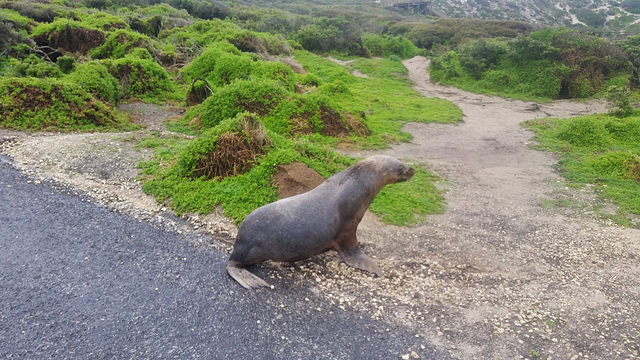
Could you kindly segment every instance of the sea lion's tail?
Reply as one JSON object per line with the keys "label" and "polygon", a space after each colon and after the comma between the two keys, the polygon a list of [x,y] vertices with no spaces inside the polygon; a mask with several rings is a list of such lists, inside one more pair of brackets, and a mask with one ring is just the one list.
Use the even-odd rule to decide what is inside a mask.
{"label": "sea lion's tail", "polygon": [[242,287],[249,289],[255,289],[263,287],[269,287],[269,284],[257,276],[251,273],[247,270],[236,264],[232,264],[231,262],[225,267],[230,276],[238,282]]}

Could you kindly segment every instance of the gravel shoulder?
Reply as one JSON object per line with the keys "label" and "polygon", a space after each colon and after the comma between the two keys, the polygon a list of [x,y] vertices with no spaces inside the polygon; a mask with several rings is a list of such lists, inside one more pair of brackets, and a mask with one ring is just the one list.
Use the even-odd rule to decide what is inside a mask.
{"label": "gravel shoulder", "polygon": [[[433,84],[428,80],[427,59],[418,57],[404,62],[417,90],[427,96],[438,96],[455,102],[465,113],[462,125],[408,124],[403,128],[415,137],[411,143],[395,145],[379,153],[395,156],[429,169],[444,179],[440,186],[446,190],[447,211],[414,228],[387,226],[368,213],[358,231],[366,252],[376,258],[386,275],[380,279],[345,266],[332,252],[291,266],[268,262],[256,268],[277,289],[301,286],[341,308],[358,310],[375,321],[408,328],[455,357],[464,359],[505,358],[555,358],[628,359],[640,357],[640,230],[615,227],[600,220],[589,207],[599,202],[593,191],[570,189],[553,168],[558,159],[552,154],[531,149],[533,134],[519,125],[523,121],[544,116],[565,117],[604,111],[604,103],[556,102],[542,105],[479,95]],[[127,110],[149,130],[123,134],[22,134],[0,130],[0,146],[19,168],[39,178],[59,181],[88,194],[107,207],[146,220],[162,219],[177,224],[178,231],[205,233],[218,240],[211,245],[227,251],[236,228],[219,214],[178,218],[142,192],[135,165],[150,154],[135,148],[135,142],[150,130],[162,131],[163,121],[180,113],[179,109],[160,108],[142,104],[129,104]],[[544,199],[584,204],[578,210],[544,207]],[[359,152],[352,155],[367,156],[372,152]]]}

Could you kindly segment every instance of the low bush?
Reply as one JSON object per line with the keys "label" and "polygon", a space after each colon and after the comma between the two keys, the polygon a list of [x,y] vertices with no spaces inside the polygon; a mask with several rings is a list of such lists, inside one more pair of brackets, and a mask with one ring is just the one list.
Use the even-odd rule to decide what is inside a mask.
{"label": "low bush", "polygon": [[117,79],[109,73],[108,68],[104,65],[97,61],[92,61],[78,66],[76,70],[65,77],[65,79],[78,85],[87,92],[91,94],[98,99],[116,105],[120,94],[119,83]]}
{"label": "low bush", "polygon": [[134,55],[128,55],[114,61],[108,61],[102,62],[108,67],[111,74],[119,80],[122,93],[125,97],[131,97],[154,101],[161,99],[167,100],[175,97],[176,86],[165,69],[153,60],[139,57]]}
{"label": "low bush", "polygon": [[410,41],[402,36],[387,36],[368,33],[362,35],[362,45],[367,48],[369,52],[372,56],[384,57],[388,57],[393,55],[397,56],[401,59],[407,59],[415,56],[420,50]]}
{"label": "low bush", "polygon": [[25,130],[65,131],[93,131],[103,129],[134,129],[133,125],[127,122],[123,116],[115,112],[99,100],[95,99],[78,85],[68,81],[54,79],[18,78],[5,77],[0,79],[0,125],[6,128]]}
{"label": "low bush", "polygon": [[91,57],[95,59],[105,59],[109,58],[116,59],[123,58],[132,51],[137,48],[152,49],[150,39],[149,37],[130,30],[118,30],[111,33],[106,39],[103,44],[90,51]]}
{"label": "low bush", "polygon": [[12,68],[13,76],[42,78],[59,78],[63,76],[63,73],[60,68],[51,62],[42,60],[32,53],[22,61],[15,59],[11,60],[9,64]]}
{"label": "low bush", "polygon": [[248,80],[238,80],[220,89],[213,95],[208,98],[200,105],[189,112],[188,117],[199,116],[204,129],[214,127],[224,120],[235,116],[246,111],[262,116],[268,114],[284,97],[287,93],[286,89],[276,84],[275,81],[263,79],[252,79]]}

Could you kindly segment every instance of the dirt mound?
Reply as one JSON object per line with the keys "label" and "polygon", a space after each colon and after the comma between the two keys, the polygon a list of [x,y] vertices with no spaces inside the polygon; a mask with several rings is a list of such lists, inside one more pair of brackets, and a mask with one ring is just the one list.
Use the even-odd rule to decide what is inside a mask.
{"label": "dirt mound", "polygon": [[98,30],[94,30],[83,28],[77,28],[73,29],[68,25],[66,25],[65,30],[58,32],[52,32],[35,36],[34,41],[40,46],[48,46],[53,48],[70,52],[85,54],[90,50],[103,44],[105,40],[104,33]]}
{"label": "dirt mound", "polygon": [[294,162],[286,165],[278,165],[278,171],[272,177],[272,181],[277,187],[277,194],[279,198],[284,198],[300,194],[311,190],[321,184],[325,179],[313,169],[309,168],[306,164],[298,162]]}

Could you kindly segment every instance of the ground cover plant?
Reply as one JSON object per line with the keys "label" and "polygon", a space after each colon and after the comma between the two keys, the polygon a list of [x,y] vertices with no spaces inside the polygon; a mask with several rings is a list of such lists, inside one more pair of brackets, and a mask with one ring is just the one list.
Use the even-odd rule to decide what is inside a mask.
{"label": "ground cover plant", "polygon": [[605,114],[584,116],[568,119],[539,119],[527,121],[524,125],[535,132],[535,139],[540,142],[539,148],[560,154],[559,167],[563,175],[572,185],[580,187],[594,184],[603,198],[610,200],[619,207],[618,214],[614,216],[605,215],[620,224],[630,226],[629,214],[640,215],[640,114],[636,112],[624,117]]}

